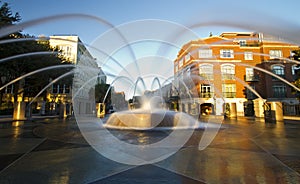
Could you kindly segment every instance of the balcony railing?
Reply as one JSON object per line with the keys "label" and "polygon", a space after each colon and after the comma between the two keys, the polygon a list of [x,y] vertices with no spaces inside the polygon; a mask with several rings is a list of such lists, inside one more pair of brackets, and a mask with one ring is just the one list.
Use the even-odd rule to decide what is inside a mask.
{"label": "balcony railing", "polygon": [[235,74],[222,74],[222,79],[225,80],[235,80]]}
{"label": "balcony railing", "polygon": [[245,75],[244,78],[245,81],[250,82],[259,81],[259,76],[257,75]]}
{"label": "balcony railing", "polygon": [[236,92],[223,92],[222,95],[223,93],[223,97],[228,98],[235,98],[236,96]]}
{"label": "balcony railing", "polygon": [[213,80],[214,78],[213,74],[207,74],[203,73],[199,75],[201,78],[201,80]]}
{"label": "balcony railing", "polygon": [[250,43],[246,44],[240,44],[240,47],[258,47],[262,44],[258,43]]}
{"label": "balcony railing", "polygon": [[210,92],[206,92],[204,93],[200,93],[199,97],[200,95],[200,98],[212,98],[214,95],[214,93]]}

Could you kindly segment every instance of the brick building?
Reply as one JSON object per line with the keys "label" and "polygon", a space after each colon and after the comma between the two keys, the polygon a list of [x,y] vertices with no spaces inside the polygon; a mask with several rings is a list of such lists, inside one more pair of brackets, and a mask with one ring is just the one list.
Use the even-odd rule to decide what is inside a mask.
{"label": "brick building", "polygon": [[237,116],[254,115],[261,117],[263,113],[254,111],[262,111],[261,109],[265,101],[277,101],[290,104],[298,104],[299,102],[293,93],[293,89],[284,80],[291,82],[295,80],[295,76],[297,68],[295,61],[292,58],[292,51],[299,49],[298,45],[291,44],[279,38],[258,33],[248,32],[227,32],[217,36],[212,36],[202,39],[190,41],[181,48],[174,63],[174,70],[175,78],[174,85],[176,93],[180,97],[179,106],[181,111],[190,112],[196,111],[203,115],[209,114]]}

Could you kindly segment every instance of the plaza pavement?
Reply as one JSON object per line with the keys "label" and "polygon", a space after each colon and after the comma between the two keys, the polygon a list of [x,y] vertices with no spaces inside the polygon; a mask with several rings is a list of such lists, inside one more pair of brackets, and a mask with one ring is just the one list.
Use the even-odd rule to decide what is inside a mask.
{"label": "plaza pavement", "polygon": [[[13,183],[122,183],[189,183],[264,183],[300,183],[300,120],[287,120],[275,123],[265,123],[262,119],[248,118],[241,118],[225,121],[211,144],[204,150],[198,150],[198,144],[204,130],[196,130],[191,138],[178,152],[166,159],[157,163],[138,166],[121,164],[105,158],[91,147],[85,140],[81,134],[74,119],[62,120],[54,117],[34,118],[30,121],[21,122],[17,127],[11,126],[14,122],[8,117],[2,117],[0,121],[0,184]],[[123,131],[118,138],[127,141],[141,136],[148,137],[163,137],[167,132],[157,132],[143,133],[135,131]]]}

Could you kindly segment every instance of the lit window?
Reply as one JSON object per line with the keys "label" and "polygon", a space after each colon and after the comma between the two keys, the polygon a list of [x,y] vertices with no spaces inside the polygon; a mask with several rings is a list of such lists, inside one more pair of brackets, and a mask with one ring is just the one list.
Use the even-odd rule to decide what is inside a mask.
{"label": "lit window", "polygon": [[221,49],[220,52],[220,58],[234,58],[234,55],[233,52],[234,54],[233,50],[229,49]]}
{"label": "lit window", "polygon": [[235,79],[235,66],[230,64],[225,64],[221,66],[222,79],[225,80],[231,80]]}
{"label": "lit window", "polygon": [[251,52],[245,52],[244,55],[244,59],[247,60],[253,60],[253,53]]}
{"label": "lit window", "polygon": [[201,98],[209,98],[213,97],[213,87],[211,85],[207,84],[201,84],[201,88],[200,95]]}
{"label": "lit window", "polygon": [[200,49],[199,52],[199,58],[212,58],[212,49]]}
{"label": "lit window", "polygon": [[254,69],[252,68],[246,68],[245,81],[258,81],[258,75],[255,75],[254,73]]}
{"label": "lit window", "polygon": [[236,84],[222,84],[222,93],[225,98],[235,98],[236,94]]}
{"label": "lit window", "polygon": [[207,64],[203,64],[199,66],[199,74],[201,78],[201,79],[206,80],[204,79],[208,80],[212,80],[213,78],[213,65]]}
{"label": "lit window", "polygon": [[280,50],[271,50],[269,51],[270,59],[281,58],[282,56],[282,51]]}

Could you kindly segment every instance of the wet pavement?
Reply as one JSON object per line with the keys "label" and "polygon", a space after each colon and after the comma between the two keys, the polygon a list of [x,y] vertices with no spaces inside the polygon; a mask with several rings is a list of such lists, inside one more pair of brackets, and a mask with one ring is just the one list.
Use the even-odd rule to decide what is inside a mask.
{"label": "wet pavement", "polygon": [[[209,146],[203,150],[198,149],[199,140],[203,134],[203,129],[196,130],[190,139],[178,152],[166,159],[157,163],[136,166],[117,163],[101,155],[88,144],[81,134],[75,120],[41,119],[25,122],[17,127],[12,126],[12,122],[0,122],[0,183],[103,183],[222,183],[300,183],[300,121],[287,120],[283,122],[267,123],[260,119],[250,118],[239,118],[234,120],[226,120]],[[111,133],[121,140],[133,144],[150,144],[169,135],[170,131],[157,131],[149,132],[112,130]]]}

